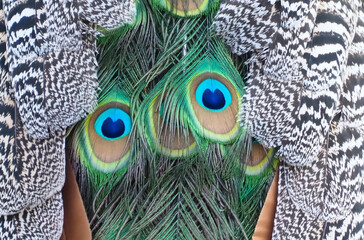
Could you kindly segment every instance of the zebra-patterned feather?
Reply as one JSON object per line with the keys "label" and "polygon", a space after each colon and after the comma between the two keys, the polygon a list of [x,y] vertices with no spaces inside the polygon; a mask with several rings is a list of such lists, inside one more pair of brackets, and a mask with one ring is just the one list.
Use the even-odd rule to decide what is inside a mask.
{"label": "zebra-patterned feather", "polygon": [[[364,143],[363,134],[364,64],[364,37],[363,2],[356,0],[312,0],[310,1],[274,1],[280,16],[278,28],[273,23],[271,28],[274,32],[264,48],[265,54],[263,60],[255,57],[259,52],[244,45],[236,46],[229,39],[247,38],[246,32],[253,36],[263,29],[268,33],[267,24],[259,24],[251,18],[241,21],[246,17],[241,15],[226,17],[226,9],[222,8],[215,19],[218,32],[227,44],[234,49],[241,47],[252,53],[248,78],[247,91],[242,100],[241,122],[248,128],[248,132],[258,139],[264,145],[270,147],[280,146],[279,154],[281,158],[279,195],[273,239],[318,239],[322,236],[326,239],[362,239],[364,233],[362,216],[364,195],[362,186],[364,159],[363,147]],[[228,1],[226,4],[238,11],[244,12],[243,8],[247,8],[244,1]]]}
{"label": "zebra-patterned feather", "polygon": [[[124,21],[130,21],[135,15],[134,2],[97,1],[99,9],[85,9],[92,6],[91,2],[26,0],[8,0],[0,3],[0,162],[0,239],[59,239],[62,232],[63,220],[63,210],[61,192],[65,177],[65,128],[93,109],[96,98],[95,89],[97,85],[96,62],[95,58],[96,42],[94,27],[85,24],[87,14],[99,16],[97,24],[106,28]],[[109,11],[103,12],[106,7]],[[110,16],[104,14],[115,14]]]}
{"label": "zebra-patterned feather", "polygon": [[83,1],[54,1],[30,0],[24,1],[8,0],[3,3],[6,22],[9,70],[15,90],[15,98],[26,129],[29,135],[35,138],[46,138],[55,131],[63,129],[79,120],[93,110],[97,101],[96,90],[97,86],[97,64],[95,55],[96,47],[95,24],[101,27],[109,28],[114,27],[121,23],[130,23],[134,18],[136,13],[134,1],[119,2],[115,0]]}
{"label": "zebra-patterned feather", "polygon": [[30,139],[26,133],[17,111],[14,99],[14,93],[8,73],[7,55],[6,48],[6,35],[3,9],[0,9],[0,16],[0,118],[0,216],[0,239],[59,239],[62,231],[63,212],[62,205],[62,201],[60,192],[64,181],[64,150],[65,146],[64,141],[64,131],[57,132],[56,136],[46,139]]}
{"label": "zebra-patterned feather", "polygon": [[15,215],[10,215],[0,216],[0,239],[8,240],[15,239],[50,239],[59,240],[63,229],[63,202],[62,198],[61,193],[59,193],[47,200],[42,204],[30,209],[26,209]]}
{"label": "zebra-patterned feather", "polygon": [[[338,110],[343,81],[341,73],[345,71],[349,45],[354,37],[355,18],[357,11],[358,1],[352,3],[349,8],[345,9],[343,14],[326,6],[325,1],[320,1],[317,13],[310,14],[316,17],[317,25],[310,34],[309,42],[305,40],[307,32],[303,30],[296,34],[289,29],[279,28],[275,41],[264,64],[264,68],[252,69],[249,86],[243,101],[244,103],[241,114],[243,123],[247,125],[250,132],[265,145],[271,147],[281,146],[279,152],[281,156],[287,163],[295,165],[304,165],[313,162],[319,153],[331,122]],[[348,26],[348,30],[344,32],[336,25],[343,25]],[[336,16],[334,24],[327,15]]]}
{"label": "zebra-patterned feather", "polygon": [[[364,235],[364,185],[362,180],[364,152],[363,138],[364,134],[364,127],[357,129],[343,126],[343,121],[338,124],[336,122],[330,132],[330,136],[327,143],[328,149],[323,149],[322,156],[328,155],[327,159],[321,159],[311,166],[299,167],[289,166],[283,163],[280,167],[278,201],[274,224],[273,239],[363,239]],[[301,201],[306,201],[303,205],[296,204]],[[344,168],[337,163],[344,162]],[[292,196],[292,192],[297,195]]]}
{"label": "zebra-patterned feather", "polygon": [[248,0],[246,1],[229,1],[221,3],[219,12],[213,23],[216,33],[221,36],[225,43],[230,47],[232,52],[240,55],[252,51],[256,54],[268,49],[273,41],[273,37],[278,28],[279,20],[279,6],[275,0],[263,1]]}

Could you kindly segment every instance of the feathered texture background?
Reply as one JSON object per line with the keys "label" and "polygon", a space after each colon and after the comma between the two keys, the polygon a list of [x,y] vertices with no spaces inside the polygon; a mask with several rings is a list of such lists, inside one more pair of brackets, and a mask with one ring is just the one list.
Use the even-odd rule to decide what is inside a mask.
{"label": "feathered texture background", "polygon": [[73,128],[68,137],[68,146],[95,239],[249,239],[252,235],[277,163],[274,150],[265,150],[248,136],[244,128],[238,126],[237,115],[242,105],[240,99],[244,94],[243,77],[246,71],[243,58],[231,55],[223,44],[213,33],[211,25],[219,5],[217,1],[192,1],[188,2],[150,1],[143,0],[137,3],[138,14],[136,21],[128,26],[104,34],[99,40],[99,96],[96,110]]}
{"label": "feathered texture background", "polygon": [[[364,2],[359,0],[309,0],[227,1],[220,4],[215,0],[177,1],[157,0],[137,2],[137,18],[133,2],[113,0],[77,1],[8,0],[1,3],[0,20],[0,140],[1,171],[0,238],[57,238],[61,231],[62,205],[59,192],[64,180],[64,146],[65,128],[85,117],[68,132],[68,156],[72,159],[95,239],[245,239],[251,237],[277,162],[273,148],[279,147],[278,153],[281,158],[277,207],[273,239],[364,239],[364,209],[363,171],[364,160],[364,109]],[[129,25],[109,31],[121,22]],[[104,33],[96,45],[96,34]],[[248,56],[249,69],[245,69],[244,62]],[[265,150],[250,134],[270,150]],[[237,123],[239,111],[241,126]],[[246,74],[246,87],[242,79]],[[96,63],[96,47],[99,51]]]}

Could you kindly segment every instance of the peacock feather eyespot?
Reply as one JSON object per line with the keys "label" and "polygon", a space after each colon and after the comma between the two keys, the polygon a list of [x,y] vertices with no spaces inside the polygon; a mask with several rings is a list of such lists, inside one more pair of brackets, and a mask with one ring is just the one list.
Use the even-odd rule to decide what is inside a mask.
{"label": "peacock feather eyespot", "polygon": [[208,12],[213,7],[218,5],[218,1],[214,0],[154,0],[153,2],[159,7],[171,13],[180,17],[196,17],[204,14]]}
{"label": "peacock feather eyespot", "polygon": [[130,149],[129,136],[132,127],[132,123],[128,101],[112,97],[110,97],[102,101],[93,113],[87,117],[84,124],[80,149],[80,159],[89,170],[98,172],[109,173],[119,170],[124,171],[127,167],[130,156]]}
{"label": "peacock feather eyespot", "polygon": [[[195,154],[197,145],[190,129],[181,122],[177,123],[178,121],[178,117],[174,118],[167,114],[170,110],[168,105],[165,101],[161,100],[161,92],[154,97],[150,103],[148,110],[148,117],[145,121],[148,129],[147,132],[147,136],[151,147],[159,153],[173,158],[184,157]],[[168,96],[164,96],[165,99]]]}
{"label": "peacock feather eyespot", "polygon": [[[254,182],[254,179],[259,179],[265,176],[270,176],[275,170],[278,164],[278,159],[276,155],[277,150],[273,148],[269,149],[265,149],[260,143],[256,142],[251,144],[252,146],[248,160],[244,163],[245,167],[244,177],[246,181]],[[223,156],[229,158],[227,159],[232,159],[236,158],[235,151],[231,147],[231,145],[219,145]],[[238,161],[243,161],[242,159]]]}
{"label": "peacock feather eyespot", "polygon": [[195,133],[214,142],[217,142],[225,144],[234,140],[238,135],[239,131],[239,127],[237,123],[237,116],[241,105],[240,100],[242,92],[235,84],[233,78],[229,77],[216,63],[211,64],[210,61],[202,63],[199,70],[188,80],[187,87],[187,98],[188,104],[186,104],[187,108],[188,117],[187,121],[189,121],[191,126]]}
{"label": "peacock feather eyespot", "polygon": [[275,157],[276,150],[273,148],[267,150],[258,142],[253,142],[252,144],[252,148],[251,153],[249,159],[247,163],[245,174],[248,176],[253,176],[262,174],[266,170],[269,165],[272,165],[274,170],[275,169],[278,163],[278,159],[273,158]]}

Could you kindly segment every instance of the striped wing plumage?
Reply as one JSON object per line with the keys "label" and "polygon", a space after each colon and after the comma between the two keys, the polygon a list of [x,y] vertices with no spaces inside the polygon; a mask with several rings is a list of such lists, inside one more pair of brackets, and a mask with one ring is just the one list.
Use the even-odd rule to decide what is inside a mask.
{"label": "striped wing plumage", "polygon": [[[232,49],[238,53],[250,52],[252,56],[249,67],[247,91],[242,100],[241,120],[251,134],[267,147],[280,147],[279,152],[281,160],[278,204],[275,219],[273,238],[304,239],[360,239],[364,237],[363,222],[363,166],[364,162],[363,139],[364,60],[363,1],[343,0],[339,1],[325,0],[297,1],[275,1],[271,4],[281,19],[271,26],[263,21],[269,12],[260,10],[253,16],[240,14],[233,16],[232,12],[251,13],[244,1],[229,1],[225,3],[226,8],[221,7],[215,21],[217,32]],[[264,46],[257,50],[243,43],[259,39],[260,31],[269,32],[268,25],[274,32]],[[256,58],[262,51],[265,58]]]}
{"label": "striped wing plumage", "polygon": [[92,110],[97,100],[96,92],[97,82],[95,49],[96,51],[96,33],[94,24],[107,28],[131,21],[135,14],[135,4],[130,1],[123,2],[102,0],[98,1],[83,1],[15,0],[0,1],[0,154],[0,239],[59,239],[63,229],[63,207],[61,192],[65,177],[65,128],[78,120]]}

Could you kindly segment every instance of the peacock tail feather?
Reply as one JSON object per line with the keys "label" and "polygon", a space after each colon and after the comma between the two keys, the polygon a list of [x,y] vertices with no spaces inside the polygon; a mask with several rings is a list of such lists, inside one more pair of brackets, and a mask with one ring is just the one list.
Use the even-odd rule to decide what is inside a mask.
{"label": "peacock tail feather", "polygon": [[[161,7],[160,3],[143,0],[137,3],[138,20],[129,26],[106,32],[99,40],[99,99],[95,111],[75,126],[69,136],[70,155],[74,166],[95,239],[250,239],[252,234],[277,164],[274,150],[265,151],[258,143],[253,143],[243,127],[238,125],[238,113],[242,104],[240,100],[244,93],[244,80],[245,68],[242,58],[231,55],[225,46],[213,33],[210,27],[218,5],[213,1],[208,1],[206,11],[199,5],[197,14],[187,11],[183,15],[169,7]],[[260,146],[261,150],[254,155],[251,151]]]}

